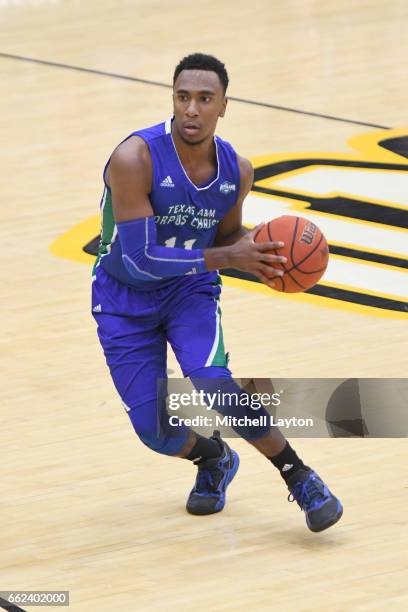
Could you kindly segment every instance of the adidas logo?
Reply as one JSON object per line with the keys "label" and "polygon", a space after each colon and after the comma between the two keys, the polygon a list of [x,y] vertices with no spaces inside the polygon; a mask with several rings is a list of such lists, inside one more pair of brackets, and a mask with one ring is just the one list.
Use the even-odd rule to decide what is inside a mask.
{"label": "adidas logo", "polygon": [[174,188],[175,186],[170,176],[168,175],[160,184],[161,187],[169,187]]}
{"label": "adidas logo", "polygon": [[97,304],[94,308],[93,306],[93,312],[101,312],[102,310],[101,304]]}
{"label": "adidas logo", "polygon": [[289,470],[293,467],[293,464],[285,464],[282,469],[282,470],[280,471],[285,472]]}

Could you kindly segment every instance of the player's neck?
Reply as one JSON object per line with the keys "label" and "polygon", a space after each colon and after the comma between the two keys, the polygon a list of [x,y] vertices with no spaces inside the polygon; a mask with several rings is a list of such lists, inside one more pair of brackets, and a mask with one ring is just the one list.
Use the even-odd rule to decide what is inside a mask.
{"label": "player's neck", "polygon": [[185,166],[189,166],[198,164],[209,163],[213,164],[216,159],[216,154],[213,134],[201,142],[196,144],[185,142],[179,135],[176,129],[172,130],[173,141],[181,162]]}

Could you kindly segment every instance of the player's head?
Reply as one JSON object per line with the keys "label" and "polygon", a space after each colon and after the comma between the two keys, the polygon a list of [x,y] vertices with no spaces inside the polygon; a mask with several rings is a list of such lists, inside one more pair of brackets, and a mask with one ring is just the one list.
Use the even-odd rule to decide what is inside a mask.
{"label": "player's head", "polygon": [[227,103],[226,92],[228,85],[228,75],[224,64],[213,56],[200,53],[195,53],[183,58],[176,67],[173,78],[173,93],[174,123],[178,134],[185,143],[194,145],[200,143],[213,136],[218,119],[224,116]]}

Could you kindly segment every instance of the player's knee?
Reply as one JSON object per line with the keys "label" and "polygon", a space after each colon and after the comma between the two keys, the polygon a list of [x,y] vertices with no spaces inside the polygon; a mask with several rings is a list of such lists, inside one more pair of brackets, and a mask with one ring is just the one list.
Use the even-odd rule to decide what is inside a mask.
{"label": "player's knee", "polygon": [[188,438],[188,434],[185,427],[171,427],[167,413],[163,413],[158,411],[156,399],[139,405],[128,410],[128,415],[135,431],[142,443],[152,450],[158,453],[171,456],[177,455],[186,443]]}
{"label": "player's knee", "polygon": [[216,399],[213,408],[224,416],[235,417],[238,423],[232,425],[232,429],[245,440],[252,442],[264,437],[270,430],[269,414],[261,404],[253,402],[250,395],[238,385],[232,377],[231,371],[227,367],[211,366],[197,369],[190,373],[189,377],[196,389],[200,390]]}

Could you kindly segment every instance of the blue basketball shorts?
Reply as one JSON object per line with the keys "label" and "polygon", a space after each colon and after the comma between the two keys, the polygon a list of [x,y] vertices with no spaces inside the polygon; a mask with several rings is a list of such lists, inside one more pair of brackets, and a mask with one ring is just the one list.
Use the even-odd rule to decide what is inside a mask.
{"label": "blue basketball shorts", "polygon": [[228,359],[224,348],[219,301],[221,290],[220,282],[211,282],[201,279],[202,275],[182,276],[166,288],[143,292],[121,283],[98,266],[92,285],[92,313],[98,325],[97,332],[116,388],[125,406],[132,408],[141,403],[156,399],[158,378],[166,378],[167,362],[167,341],[171,345],[184,376],[189,376],[191,372],[204,367],[213,366],[227,367]]}
{"label": "blue basketball shorts", "polygon": [[[167,341],[171,345],[184,376],[213,368],[218,375],[231,376],[227,366],[228,359],[224,348],[219,301],[221,287],[215,275],[194,275],[177,278],[168,287],[144,292],[120,282],[98,265],[92,284],[92,313],[97,323],[97,331],[113,381],[136,432],[143,442],[158,452],[169,454],[177,454],[187,441],[190,430],[185,426],[177,428],[177,437],[172,436],[167,425],[168,416],[163,407],[157,405],[157,380],[167,378]],[[161,431],[157,430],[161,420]]]}

